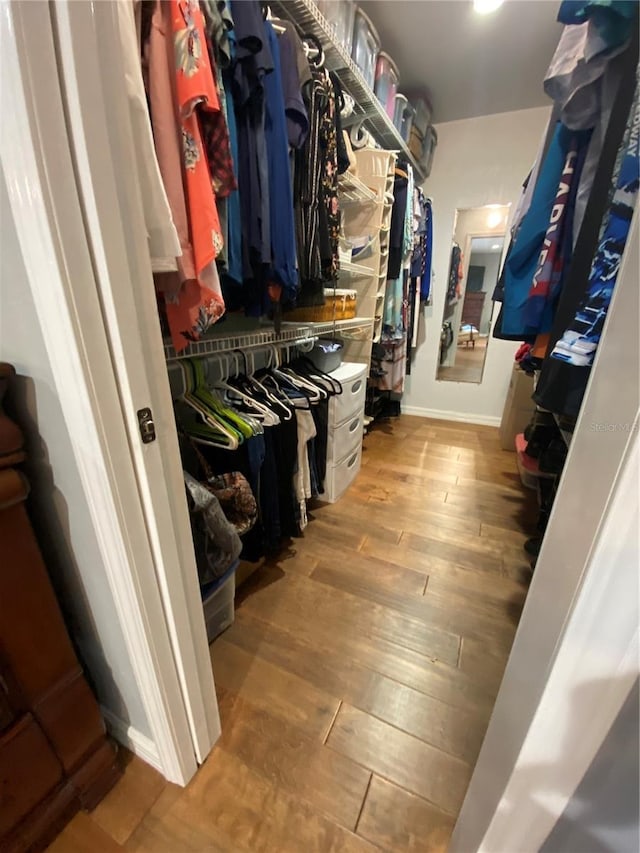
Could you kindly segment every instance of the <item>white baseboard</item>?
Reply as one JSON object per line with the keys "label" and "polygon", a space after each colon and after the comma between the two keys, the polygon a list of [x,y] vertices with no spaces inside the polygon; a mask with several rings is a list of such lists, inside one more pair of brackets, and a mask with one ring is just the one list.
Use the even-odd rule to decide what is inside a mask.
{"label": "white baseboard", "polygon": [[127,748],[146,763],[152,766],[164,776],[164,772],[156,746],[152,740],[129,724],[118,717],[102,705],[101,711],[110,734],[120,743]]}
{"label": "white baseboard", "polygon": [[403,414],[435,419],[490,426],[499,427],[501,422],[501,417],[469,413],[469,414],[452,411],[423,408],[402,405],[401,410]]}

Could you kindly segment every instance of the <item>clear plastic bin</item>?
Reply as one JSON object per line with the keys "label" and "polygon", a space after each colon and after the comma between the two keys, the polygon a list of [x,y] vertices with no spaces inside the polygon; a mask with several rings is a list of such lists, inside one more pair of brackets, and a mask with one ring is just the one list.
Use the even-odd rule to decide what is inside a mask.
{"label": "clear plastic bin", "polygon": [[318,9],[334,31],[335,35],[336,41],[343,46],[347,53],[351,54],[353,34],[355,10],[355,5],[353,0],[315,0]]}
{"label": "clear plastic bin", "polygon": [[411,104],[414,110],[414,125],[417,129],[423,138],[426,134],[428,129],[431,124],[432,114],[432,110],[431,106],[425,97],[421,96],[411,97]]}
{"label": "clear plastic bin", "polygon": [[395,107],[395,97],[397,93],[398,83],[399,79],[397,67],[389,55],[384,52],[380,52],[376,64],[375,81],[374,92],[378,99],[384,107],[388,115],[393,119]]}
{"label": "clear plastic bin", "polygon": [[375,73],[377,57],[380,50],[380,41],[377,33],[370,19],[360,8],[356,8],[353,33],[352,56],[355,63],[361,71],[364,78],[372,90],[375,82]]}
{"label": "clear plastic bin", "polygon": [[345,50],[349,54],[351,54],[354,28],[354,20],[356,8],[352,0],[335,0],[329,4],[330,6],[331,22],[335,31],[337,41]]}
{"label": "clear plastic bin", "polygon": [[403,93],[397,93],[395,97],[393,120],[393,124],[400,133],[401,130],[404,111],[408,104],[408,99]]}
{"label": "clear plastic bin", "polygon": [[430,126],[427,131],[423,146],[422,156],[420,158],[420,164],[425,174],[425,177],[429,177],[432,168],[435,151],[438,142],[437,133],[434,127]]}
{"label": "clear plastic bin", "polygon": [[224,631],[234,623],[235,573],[238,565],[236,562],[221,579],[212,585],[202,588],[204,614],[208,640],[209,644]]}

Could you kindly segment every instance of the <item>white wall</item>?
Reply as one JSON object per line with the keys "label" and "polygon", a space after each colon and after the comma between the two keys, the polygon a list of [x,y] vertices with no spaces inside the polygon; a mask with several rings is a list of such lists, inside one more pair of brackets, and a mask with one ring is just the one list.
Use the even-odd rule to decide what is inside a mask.
{"label": "white wall", "polygon": [[0,358],[13,364],[18,372],[9,409],[26,434],[28,459],[25,469],[32,487],[28,508],[45,561],[60,600],[71,635],[89,679],[102,706],[125,725],[150,738],[151,730],[130,662],[118,617],[108,583],[59,401],[27,278],[9,205],[4,175],[0,170]]}
{"label": "white wall", "polygon": [[424,340],[418,349],[411,375],[406,380],[402,408],[408,413],[498,424],[501,416],[517,344],[492,339],[489,344],[482,384],[445,382],[436,380],[439,346],[439,334],[445,299],[451,245],[456,209],[472,208],[488,204],[513,204],[520,195],[521,185],[532,165],[550,114],[550,108],[543,107],[445,123],[437,126],[438,142],[432,173],[424,185],[424,192],[434,200],[434,270],[433,305],[426,309]]}

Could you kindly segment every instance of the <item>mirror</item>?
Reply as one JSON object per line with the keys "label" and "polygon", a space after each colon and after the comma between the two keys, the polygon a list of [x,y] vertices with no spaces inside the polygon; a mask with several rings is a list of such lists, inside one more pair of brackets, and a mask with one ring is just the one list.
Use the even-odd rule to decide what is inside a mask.
{"label": "mirror", "polygon": [[455,222],[446,296],[442,322],[437,380],[444,381],[481,383],[491,331],[493,304],[492,297],[501,267],[510,205],[487,205],[479,208],[457,210]]}

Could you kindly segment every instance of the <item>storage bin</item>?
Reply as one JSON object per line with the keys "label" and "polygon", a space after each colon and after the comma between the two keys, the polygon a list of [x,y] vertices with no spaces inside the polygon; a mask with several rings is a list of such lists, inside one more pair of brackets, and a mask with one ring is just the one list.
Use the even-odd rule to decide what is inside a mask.
{"label": "storage bin", "polygon": [[390,172],[395,166],[396,155],[392,152],[380,149],[370,148],[362,148],[354,151],[355,156],[357,163],[358,176],[369,187],[369,177],[376,177],[383,178],[386,186],[386,180]]}
{"label": "storage bin", "polygon": [[431,123],[432,115],[432,108],[425,96],[415,96],[410,98],[410,102],[414,112],[414,116],[413,123],[422,137],[424,138]]}
{"label": "storage bin", "polygon": [[343,344],[339,341],[327,338],[321,338],[317,340],[309,354],[309,358],[318,369],[326,373],[336,370],[342,364],[343,350]]}
{"label": "storage bin", "polygon": [[412,126],[408,146],[410,151],[417,161],[423,156],[424,143],[424,137],[415,126]]}
{"label": "storage bin", "polygon": [[352,47],[352,58],[362,73],[366,83],[373,89],[375,81],[376,60],[380,49],[380,41],[377,33],[371,21],[361,8],[357,7],[355,12]]}
{"label": "storage bin", "polygon": [[334,504],[344,493],[354,480],[361,467],[362,449],[361,443],[358,447],[336,465],[328,465],[325,478],[325,490],[320,499]]}
{"label": "storage bin", "polygon": [[286,313],[286,321],[326,322],[336,320],[351,319],[356,317],[357,292],[351,289],[333,288],[324,288],[325,305],[319,306],[313,306],[296,308]]}
{"label": "storage bin", "polygon": [[330,7],[329,12],[330,16],[329,21],[333,26],[337,41],[349,55],[351,54],[354,28],[355,4],[350,0],[335,0],[328,4]]}
{"label": "storage bin", "polygon": [[404,111],[408,104],[408,99],[403,93],[397,93],[395,97],[393,119],[393,123],[397,130],[401,133],[402,122]]}
{"label": "storage bin", "polygon": [[364,410],[360,409],[359,411],[335,429],[328,431],[327,460],[327,465],[333,465],[337,464],[346,457],[352,455],[354,451],[358,449],[362,442],[363,430],[363,418]]}
{"label": "storage bin", "polygon": [[406,144],[409,142],[411,131],[414,115],[413,107],[409,104],[407,104],[403,111],[399,128],[402,137]]}
{"label": "storage bin", "polygon": [[427,133],[423,145],[423,149],[422,156],[418,159],[426,178],[429,176],[431,171],[438,140],[436,129],[432,126],[427,129]]}
{"label": "storage bin", "polygon": [[363,407],[366,390],[367,365],[345,361],[338,369],[331,374],[341,383],[343,390],[342,394],[332,397],[329,403],[329,422],[337,426],[354,415]]}
{"label": "storage bin", "polygon": [[[383,223],[383,219],[385,212],[385,205],[377,201],[370,201],[357,206],[353,206],[349,218],[345,220],[343,224],[345,234],[349,240],[357,240],[362,238],[376,235]],[[367,265],[364,261],[362,265]]]}
{"label": "storage bin", "polygon": [[203,600],[203,606],[208,642],[210,643],[224,631],[234,623],[235,574],[238,565],[237,561],[227,572],[224,576],[214,583],[201,588],[201,593]]}
{"label": "storage bin", "polygon": [[398,83],[399,79],[397,67],[389,55],[384,52],[380,52],[376,64],[374,92],[378,99],[384,107],[388,115],[393,119],[395,107],[395,97],[397,93]]}

